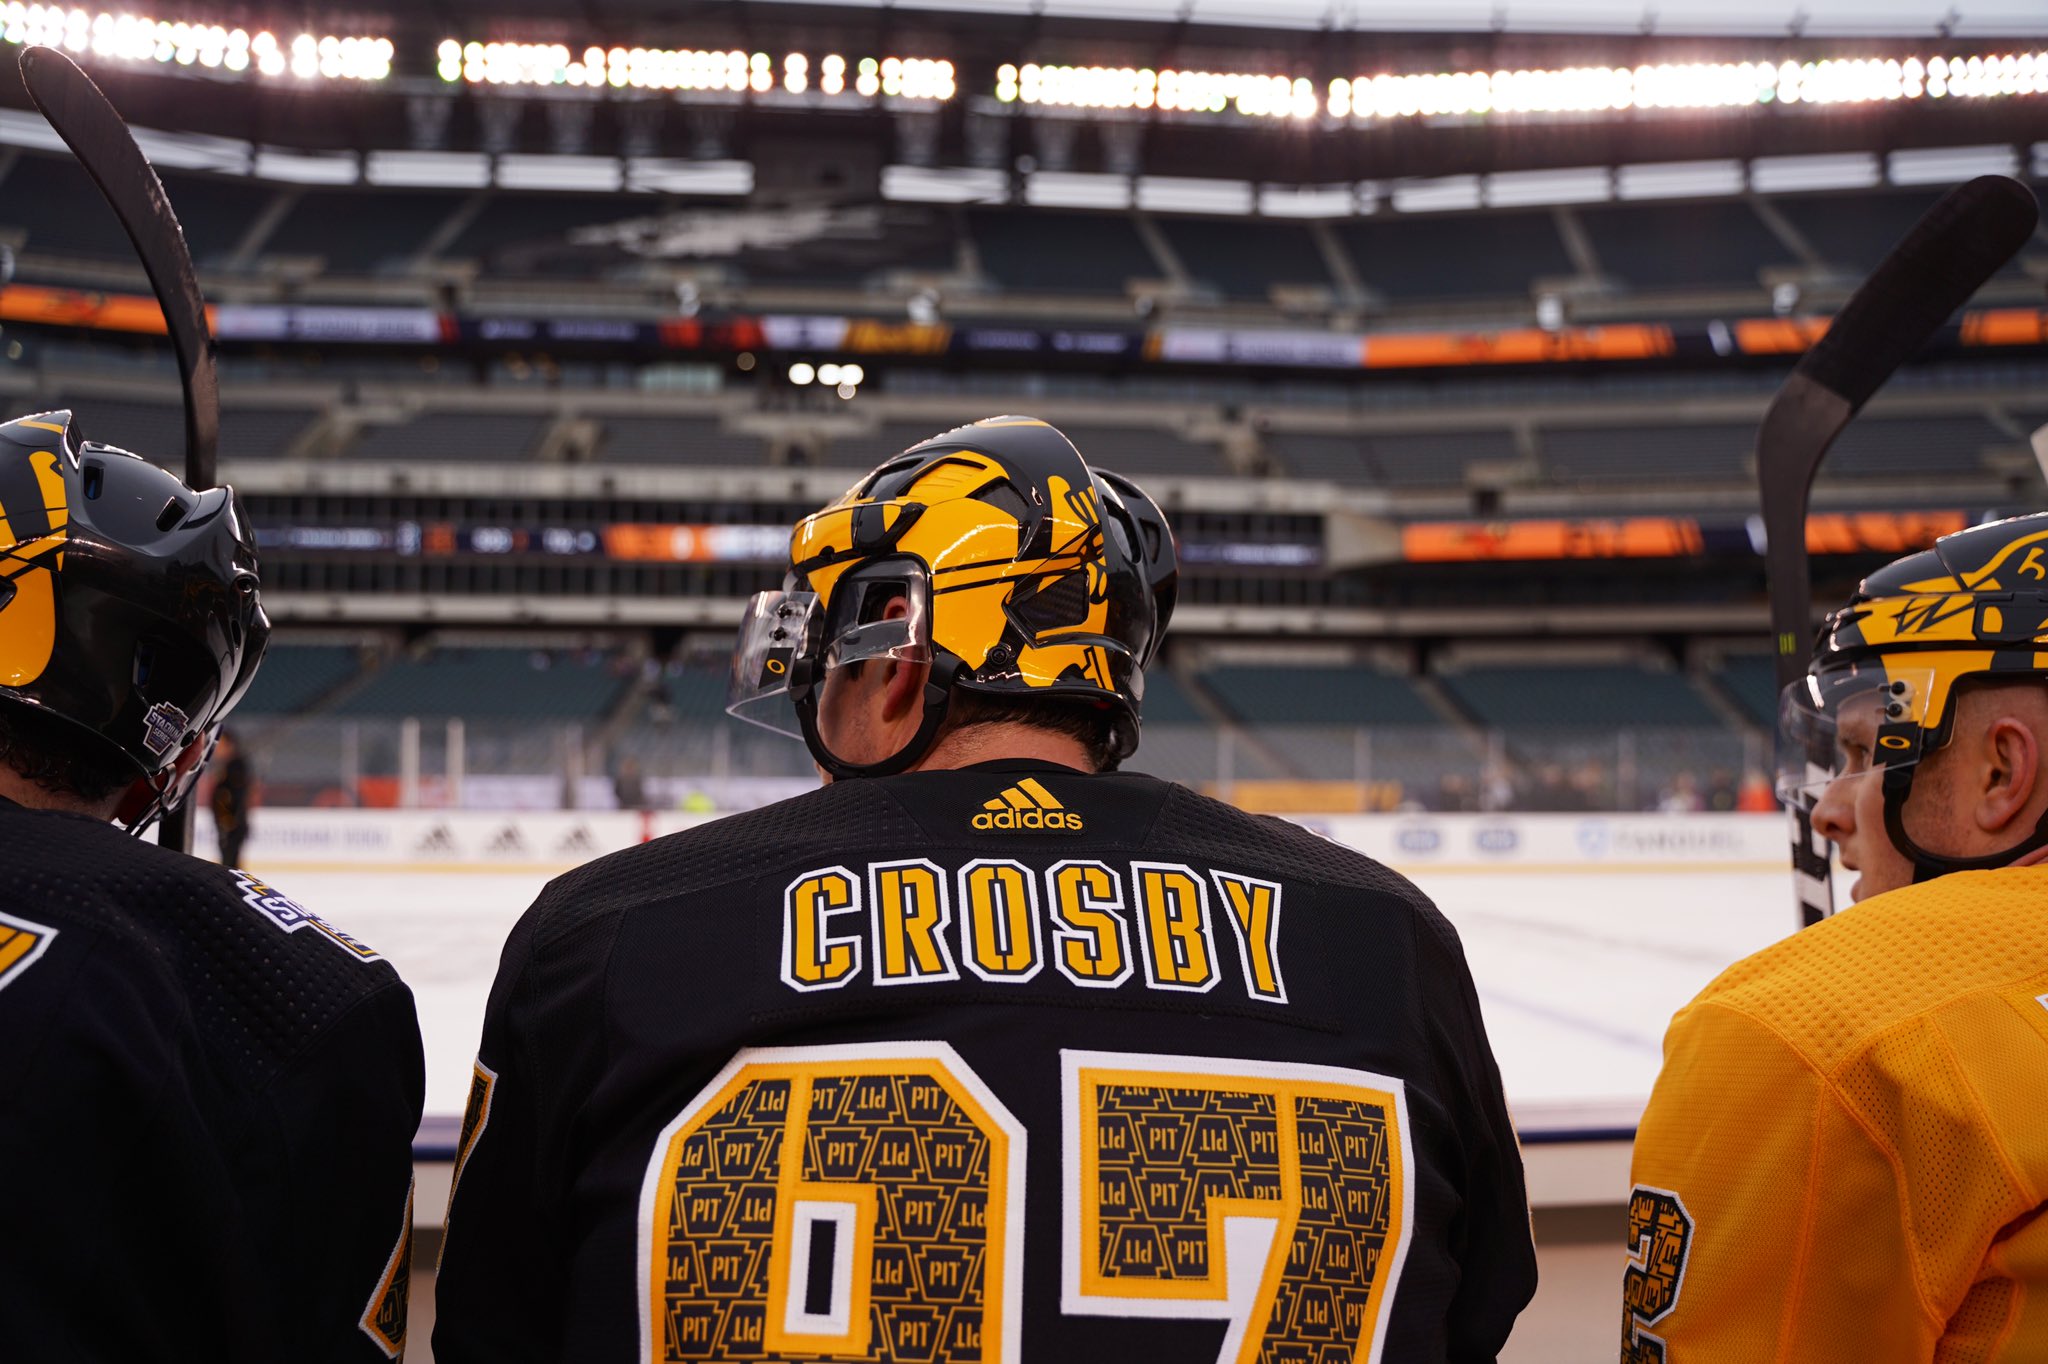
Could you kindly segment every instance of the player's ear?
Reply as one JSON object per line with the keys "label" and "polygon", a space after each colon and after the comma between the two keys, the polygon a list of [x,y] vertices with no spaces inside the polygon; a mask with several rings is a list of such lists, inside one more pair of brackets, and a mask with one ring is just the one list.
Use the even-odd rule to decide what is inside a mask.
{"label": "player's ear", "polygon": [[883,682],[882,712],[884,721],[891,723],[907,720],[914,724],[922,717],[925,681],[930,671],[930,663],[904,660],[890,660],[884,665],[887,669]]}
{"label": "player's ear", "polygon": [[2043,771],[2041,745],[2034,728],[2015,714],[1997,714],[1984,729],[1977,765],[1978,775],[1974,816],[1979,827],[1987,833],[2002,832],[2015,825],[2031,827],[2033,820],[2029,813],[2040,803],[2041,788],[2048,775]]}
{"label": "player's ear", "polygon": [[[889,723],[896,723],[909,717],[913,722],[922,715],[924,682],[930,671],[929,663],[892,659],[882,665],[885,670],[882,682],[882,718]],[[910,614],[911,606],[907,597],[898,596],[889,602],[883,612],[883,620],[903,619]]]}

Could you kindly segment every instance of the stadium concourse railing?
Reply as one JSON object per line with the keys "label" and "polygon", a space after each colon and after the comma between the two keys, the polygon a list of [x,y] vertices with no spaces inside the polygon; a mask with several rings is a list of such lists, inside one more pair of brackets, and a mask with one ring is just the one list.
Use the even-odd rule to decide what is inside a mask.
{"label": "stadium concourse railing", "polygon": [[[1707,727],[1491,732],[1416,726],[1373,728],[1274,724],[1239,728],[1162,724],[1147,727],[1131,768],[1194,786],[1248,807],[1278,813],[1771,810],[1768,742],[1759,734]],[[254,758],[262,803],[275,807],[354,807],[525,811],[645,809],[713,813],[752,807],[815,786],[816,774],[801,743],[727,721],[682,720],[609,729],[593,722],[415,717],[263,717],[239,720],[235,727]]]}

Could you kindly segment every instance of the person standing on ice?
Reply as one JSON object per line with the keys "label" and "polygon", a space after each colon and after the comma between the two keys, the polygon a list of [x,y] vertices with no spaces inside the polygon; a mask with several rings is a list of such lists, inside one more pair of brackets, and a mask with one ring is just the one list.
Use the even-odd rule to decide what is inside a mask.
{"label": "person standing on ice", "polygon": [[1850,908],[1729,968],[1674,1019],[1665,1041],[1665,1064],[1636,1137],[1622,1316],[1624,1364],[1772,1360],[2048,1360],[2048,864],[2048,671],[2039,641],[2048,635],[2048,514],[1965,529],[1872,574],[1822,628],[1814,664],[1782,699],[1780,795],[1805,809],[1856,878]]}
{"label": "person standing on ice", "polygon": [[188,794],[219,726],[253,679],[268,639],[252,533],[230,488],[195,489],[136,455],[79,440],[68,411],[0,424],[0,869],[0,1172],[0,1360],[115,1364],[202,1359],[243,1364],[379,1364],[403,1352],[410,1264],[410,1147],[424,1097],[421,1046],[410,993],[378,955],[261,881],[135,837]]}
{"label": "person standing on ice", "polygon": [[1180,1364],[1249,1357],[1424,1361],[1493,1360],[1535,1285],[1520,1155],[1457,935],[1419,891],[1389,870],[1327,839],[1116,767],[1138,747],[1141,694],[1177,591],[1175,544],[1158,507],[1131,482],[1091,467],[1052,426],[1014,416],[978,422],[912,447],[795,529],[787,586],[754,599],[732,673],[734,713],[800,734],[829,781],[822,790],[605,857],[552,883],[510,937],[491,997],[451,1197],[434,1344],[439,1364],[801,1357]]}

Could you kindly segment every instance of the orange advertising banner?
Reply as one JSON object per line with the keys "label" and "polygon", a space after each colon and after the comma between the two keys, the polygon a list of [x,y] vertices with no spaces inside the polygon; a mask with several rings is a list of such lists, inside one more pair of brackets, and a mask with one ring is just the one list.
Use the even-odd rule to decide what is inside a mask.
{"label": "orange advertising banner", "polygon": [[1965,346],[2038,345],[2048,344],[2048,310],[2009,308],[1965,313],[1962,324],[1961,339]]}
{"label": "orange advertising banner", "polygon": [[1808,552],[1817,554],[1873,552],[1900,554],[1930,546],[1939,537],[1965,529],[1972,519],[1963,511],[1938,511],[1919,513],[1878,512],[1843,514],[1815,514],[1807,519]]}
{"label": "orange advertising banner", "polygon": [[[61,289],[35,285],[10,285],[0,289],[0,320],[163,335],[168,330],[159,304],[153,297]],[[207,318],[212,325],[215,310],[209,305]]]}
{"label": "orange advertising banner", "polygon": [[1491,560],[1543,560],[1617,558],[1667,558],[1700,553],[1704,545],[1698,522],[1687,518],[1646,517],[1617,519],[1415,523],[1403,528],[1403,557],[1410,562],[1465,562]]}
{"label": "orange advertising banner", "polygon": [[1363,362],[1366,368],[1435,367],[1657,358],[1675,353],[1676,345],[1669,327],[1629,324],[1617,326],[1567,329],[1555,332],[1532,328],[1482,333],[1397,333],[1369,335],[1365,341]]}

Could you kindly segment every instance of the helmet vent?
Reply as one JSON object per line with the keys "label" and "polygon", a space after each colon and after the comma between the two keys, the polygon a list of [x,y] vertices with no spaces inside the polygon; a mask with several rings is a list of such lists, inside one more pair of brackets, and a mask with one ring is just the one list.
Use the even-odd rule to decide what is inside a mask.
{"label": "helmet vent", "polygon": [[1086,622],[1090,603],[1085,569],[1040,579],[1011,596],[1009,604],[1011,618],[1034,639],[1043,633],[1078,626]]}
{"label": "helmet vent", "polygon": [[104,484],[104,466],[96,460],[85,465],[83,477],[84,496],[88,500],[96,500],[100,497]]}
{"label": "helmet vent", "polygon": [[983,486],[971,495],[973,499],[999,509],[1022,524],[1032,516],[1032,512],[1021,494],[1006,481],[996,481]]}
{"label": "helmet vent", "polygon": [[171,497],[156,518],[155,525],[158,532],[167,532],[178,526],[183,520],[190,509],[190,505],[176,497]]}

